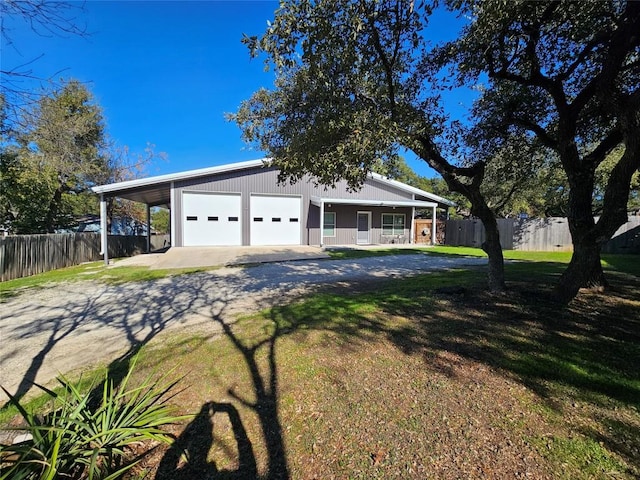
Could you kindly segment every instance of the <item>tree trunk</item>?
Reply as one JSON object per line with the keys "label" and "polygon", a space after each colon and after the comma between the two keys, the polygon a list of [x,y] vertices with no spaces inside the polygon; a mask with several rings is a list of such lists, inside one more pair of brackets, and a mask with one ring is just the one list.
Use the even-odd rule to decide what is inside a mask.
{"label": "tree trunk", "polygon": [[503,255],[496,218],[491,211],[491,216],[484,216],[480,218],[485,229],[486,238],[481,247],[488,254],[488,282],[490,291],[495,292],[501,292],[505,290],[504,261]]}
{"label": "tree trunk", "polygon": [[600,254],[601,246],[589,236],[578,241],[573,242],[574,251],[569,265],[562,275],[555,289],[555,295],[558,300],[564,304],[568,304],[578,293],[582,287],[604,290],[608,285],[602,268]]}
{"label": "tree trunk", "polygon": [[[471,213],[482,221],[486,235],[486,239],[481,248],[488,254],[488,287],[491,292],[502,292],[506,290],[504,271],[504,261],[497,222],[494,212],[489,207],[480,189],[485,171],[485,162],[478,162],[470,167],[456,167],[447,162],[433,142],[428,136],[418,138],[418,144],[412,147],[413,151],[442,176],[451,191],[460,193],[470,201],[472,206]],[[460,181],[461,177],[468,181]]]}
{"label": "tree trunk", "polygon": [[[576,296],[580,288],[590,286],[598,288],[604,288],[606,283],[600,263],[600,252],[601,244],[596,241],[596,225],[592,210],[592,199],[594,184],[595,163],[590,165],[583,162],[575,161],[572,169],[566,167],[570,189],[568,203],[568,221],[572,239],[573,249],[572,259],[568,267],[562,275],[555,289],[555,295],[560,302],[567,304]],[[577,152],[572,145],[567,150],[577,157]]]}
{"label": "tree trunk", "polygon": [[48,233],[55,233],[55,228],[57,219],[59,212],[62,199],[63,188],[61,186],[56,189],[53,197],[50,202],[45,219],[45,228]]}

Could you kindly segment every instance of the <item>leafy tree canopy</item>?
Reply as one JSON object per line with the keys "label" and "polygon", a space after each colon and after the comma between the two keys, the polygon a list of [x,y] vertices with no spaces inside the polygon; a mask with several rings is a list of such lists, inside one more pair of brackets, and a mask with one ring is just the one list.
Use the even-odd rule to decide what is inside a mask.
{"label": "leafy tree canopy", "polygon": [[[135,178],[143,173],[146,166],[156,155],[151,144],[143,155],[132,155],[127,148],[117,148],[107,136],[101,108],[84,85],[72,80],[42,96],[36,104],[23,111],[23,120],[7,125],[4,114],[0,147],[0,223],[15,233],[44,233],[72,227],[78,216],[98,212],[97,198],[89,190],[92,185]],[[147,210],[124,201],[110,203],[108,213],[145,220]]]}
{"label": "leafy tree canopy", "polygon": [[[264,52],[277,74],[275,90],[259,90],[231,117],[241,126],[245,138],[273,157],[283,179],[296,179],[309,172],[324,184],[345,177],[355,189],[378,161],[392,159],[400,145],[412,151],[440,173],[451,190],[465,196],[471,205],[471,214],[481,219],[488,234],[483,248],[489,255],[491,288],[502,289],[502,257],[495,216],[483,184],[488,173],[496,178],[513,178],[516,188],[502,196],[510,199],[528,177],[553,166],[549,153],[558,158],[569,187],[567,210],[574,243],[574,259],[562,281],[567,286],[564,298],[571,298],[585,282],[603,282],[598,249],[625,220],[632,174],[640,164],[639,116],[640,92],[640,3],[625,1],[581,2],[558,1],[508,2],[501,0],[450,0],[446,5],[470,20],[456,41],[434,47],[426,40],[433,4],[406,0],[303,0],[282,2],[274,20],[262,37],[244,38],[254,55]],[[469,130],[447,119],[438,96],[440,89],[486,82],[472,113],[477,127]],[[596,168],[622,143],[625,151],[611,171],[603,194],[601,219],[596,225],[592,216]],[[496,160],[504,166],[489,173],[487,165]]]}

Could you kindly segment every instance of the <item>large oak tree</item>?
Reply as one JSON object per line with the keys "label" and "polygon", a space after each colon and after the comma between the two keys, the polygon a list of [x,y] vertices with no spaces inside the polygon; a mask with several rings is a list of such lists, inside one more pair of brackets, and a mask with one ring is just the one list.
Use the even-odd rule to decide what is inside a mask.
{"label": "large oak tree", "polygon": [[[626,220],[626,208],[632,175],[640,165],[640,91],[640,3],[623,1],[583,2],[546,1],[524,2],[494,0],[452,1],[447,5],[470,19],[456,41],[433,49],[427,42],[431,5],[422,2],[349,0],[284,1],[264,36],[245,39],[254,54],[263,52],[276,70],[276,89],[259,91],[243,104],[235,117],[245,136],[273,157],[284,178],[297,179],[307,171],[326,184],[344,177],[357,187],[378,159],[392,157],[399,145],[411,150],[442,175],[451,190],[462,194],[471,202],[471,213],[482,220],[488,236],[483,247],[489,256],[489,285],[496,290],[504,288],[503,261],[494,211],[490,207],[481,189],[488,161],[510,150],[517,153],[518,142],[537,147],[536,162],[550,154],[560,161],[570,187],[567,210],[574,246],[573,258],[556,291],[564,302],[574,297],[581,286],[605,284],[599,257],[600,248]],[[462,133],[446,122],[438,95],[447,64],[457,84],[485,82],[483,94],[473,112],[484,138],[473,146],[460,141]],[[594,180],[598,166],[620,145],[624,152],[611,171],[602,201],[602,215],[597,223],[593,217]],[[530,155],[510,156],[526,170],[532,167]]]}
{"label": "large oak tree", "polygon": [[430,54],[424,37],[430,9],[424,5],[419,8],[411,1],[392,1],[309,0],[282,2],[274,21],[263,36],[244,39],[254,54],[265,52],[276,71],[276,88],[270,91],[263,88],[245,102],[233,117],[243,130],[244,137],[270,155],[281,173],[281,179],[295,180],[310,172],[321,184],[332,184],[343,177],[354,188],[360,186],[368,173],[380,160],[395,158],[399,146],[410,149],[442,175],[451,190],[460,193],[470,200],[472,214],[482,219],[487,235],[483,248],[489,256],[489,287],[497,291],[504,289],[503,259],[496,219],[480,190],[485,168],[485,162],[460,161],[460,153],[454,149],[455,135],[447,135],[447,142],[442,142],[446,119],[434,87],[437,71],[423,62]]}
{"label": "large oak tree", "polygon": [[[483,127],[487,145],[500,148],[515,138],[534,138],[548,158],[555,158],[560,162],[569,186],[567,212],[573,245],[573,256],[558,285],[557,294],[564,301],[574,298],[581,286],[606,286],[600,260],[600,249],[627,220],[627,206],[633,174],[640,166],[640,2],[626,1],[571,2],[567,1],[523,2],[465,2],[453,2],[473,19],[458,41],[447,46],[458,67],[463,83],[485,74],[490,78],[488,88],[475,109],[476,116]],[[598,169],[608,157],[610,162],[603,194],[598,193]],[[594,197],[598,200],[599,220],[594,221]],[[623,154],[615,156],[614,149],[622,149]],[[529,161],[525,156],[519,162]]]}

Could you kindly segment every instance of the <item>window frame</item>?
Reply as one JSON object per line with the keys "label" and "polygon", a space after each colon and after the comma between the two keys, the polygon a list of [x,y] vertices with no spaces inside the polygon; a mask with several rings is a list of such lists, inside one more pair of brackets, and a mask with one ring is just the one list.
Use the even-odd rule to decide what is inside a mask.
{"label": "window frame", "polygon": [[[401,236],[405,235],[406,225],[406,213],[381,213],[381,233],[383,237]],[[402,217],[402,228],[399,234],[397,229],[399,227],[396,223],[396,217]],[[384,216],[391,216],[392,220],[391,224],[385,223],[384,220]],[[385,226],[388,230],[389,226],[391,227],[391,233],[385,233]]]}
{"label": "window frame", "polygon": [[[324,211],[324,217],[322,223],[322,238],[336,238],[337,222],[337,216],[335,211],[328,211],[330,212]],[[333,222],[329,223],[325,222],[326,216],[330,214],[333,218]],[[333,234],[327,234],[326,232],[328,224],[332,230]]]}

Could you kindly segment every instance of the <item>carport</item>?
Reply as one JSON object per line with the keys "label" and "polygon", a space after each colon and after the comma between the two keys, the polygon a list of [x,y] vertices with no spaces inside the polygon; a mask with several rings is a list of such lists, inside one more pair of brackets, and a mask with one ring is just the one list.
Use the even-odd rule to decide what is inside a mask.
{"label": "carport", "polygon": [[[109,198],[120,198],[144,204],[146,206],[147,230],[147,254],[151,248],[151,230],[150,226],[151,212],[151,207],[162,207],[167,208],[171,211],[171,198],[172,182],[168,181],[159,183],[149,181],[149,179],[139,179],[108,185],[98,186],[91,188],[94,192],[99,194],[100,198],[101,254],[104,259],[105,265],[109,264],[108,251],[107,210],[107,202]],[[170,221],[170,230],[173,231],[172,224]]]}

